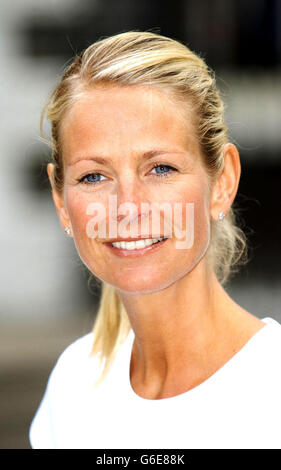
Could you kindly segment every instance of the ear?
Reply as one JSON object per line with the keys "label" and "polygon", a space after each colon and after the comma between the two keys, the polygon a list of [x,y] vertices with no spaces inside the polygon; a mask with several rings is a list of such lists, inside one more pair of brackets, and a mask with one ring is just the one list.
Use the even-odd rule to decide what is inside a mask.
{"label": "ear", "polygon": [[218,213],[223,212],[226,216],[236,196],[240,180],[241,170],[240,160],[238,151],[234,144],[229,143],[224,145],[223,149],[224,167],[217,180],[215,181],[211,196],[211,216],[216,220],[218,220]]}
{"label": "ear", "polygon": [[53,178],[54,170],[54,164],[50,163],[47,166],[47,171],[49,179],[52,189],[52,195],[53,199],[60,222],[63,229],[64,231],[66,227],[69,227],[72,235],[72,233],[70,219],[66,208],[65,207],[63,199],[63,195],[58,193],[54,186],[54,176]]}

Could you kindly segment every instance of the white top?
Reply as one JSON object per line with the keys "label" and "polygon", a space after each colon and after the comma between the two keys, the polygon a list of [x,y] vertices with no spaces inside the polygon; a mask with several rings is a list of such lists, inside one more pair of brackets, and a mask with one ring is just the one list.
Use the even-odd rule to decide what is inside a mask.
{"label": "white top", "polygon": [[157,400],[144,399],[137,395],[131,387],[129,375],[130,357],[135,334],[132,330],[120,349],[111,370],[102,384],[95,388],[94,381],[97,371],[97,357],[89,357],[93,339],[92,333],[77,340],[62,353],[50,376],[45,394],[30,428],[30,441],[33,448],[42,449],[50,448],[69,449],[181,449],[204,448],[281,448],[281,324],[270,318],[264,318],[266,325],[253,336],[240,351],[209,378],[195,388],[174,397]]}

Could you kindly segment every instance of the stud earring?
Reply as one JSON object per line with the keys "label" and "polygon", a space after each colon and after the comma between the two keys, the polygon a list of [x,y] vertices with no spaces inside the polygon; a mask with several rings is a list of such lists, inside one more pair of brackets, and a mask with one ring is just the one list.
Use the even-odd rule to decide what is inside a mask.
{"label": "stud earring", "polygon": [[225,216],[224,212],[220,212],[218,215],[219,220],[222,221],[223,220]]}
{"label": "stud earring", "polygon": [[67,235],[71,235],[70,234],[71,231],[69,227],[65,227],[65,229],[64,230]]}

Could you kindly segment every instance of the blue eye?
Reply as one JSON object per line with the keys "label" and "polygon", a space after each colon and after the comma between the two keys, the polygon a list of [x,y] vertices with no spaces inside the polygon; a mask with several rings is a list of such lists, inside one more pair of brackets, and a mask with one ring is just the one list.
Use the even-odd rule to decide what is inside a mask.
{"label": "blue eye", "polygon": [[83,177],[78,181],[86,184],[93,184],[98,183],[102,181],[100,178],[105,178],[104,176],[98,173],[94,173],[86,175]]}
{"label": "blue eye", "polygon": [[[156,173],[154,173],[154,176],[169,176],[170,173],[178,170],[168,165],[161,164],[157,164],[153,167],[153,171],[155,168]],[[161,171],[157,171],[158,168]]]}

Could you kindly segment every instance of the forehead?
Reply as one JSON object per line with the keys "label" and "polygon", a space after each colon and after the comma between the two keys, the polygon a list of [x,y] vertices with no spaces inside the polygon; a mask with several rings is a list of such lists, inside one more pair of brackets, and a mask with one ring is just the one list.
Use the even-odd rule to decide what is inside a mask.
{"label": "forehead", "polygon": [[113,156],[123,151],[137,152],[149,151],[151,147],[171,146],[195,152],[198,151],[198,145],[194,130],[192,109],[190,103],[181,104],[165,92],[151,87],[132,86],[128,87],[106,86],[108,87],[97,87],[85,90],[83,94],[72,106],[63,119],[60,132],[62,151],[69,163],[78,156],[94,150],[104,154]]}

